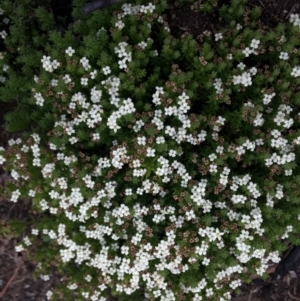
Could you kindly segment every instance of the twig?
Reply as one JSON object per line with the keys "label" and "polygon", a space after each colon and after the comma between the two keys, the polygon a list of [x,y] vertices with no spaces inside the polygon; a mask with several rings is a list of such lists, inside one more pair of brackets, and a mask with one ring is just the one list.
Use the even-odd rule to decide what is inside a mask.
{"label": "twig", "polygon": [[259,1],[264,8],[266,9],[265,5],[259,0]]}
{"label": "twig", "polygon": [[7,214],[8,218],[9,219],[11,212],[15,206],[16,204],[15,202],[10,208]]}
{"label": "twig", "polygon": [[288,18],[294,9],[296,5],[297,4],[294,4],[290,11],[288,13],[286,17],[285,16],[285,20]]}
{"label": "twig", "polygon": [[251,290],[248,298],[248,301],[251,301],[252,297],[253,290]]}
{"label": "twig", "polygon": [[186,27],[177,26],[178,28],[184,31],[189,31],[189,29],[190,28]]}
{"label": "twig", "polygon": [[0,294],[0,298],[2,298],[4,295],[6,291],[9,287],[13,280],[17,274],[21,266],[22,262],[23,261],[21,261],[15,270],[14,274],[11,277],[4,288],[1,292]]}
{"label": "twig", "polygon": [[295,300],[299,300],[300,301],[300,298],[297,297],[291,294],[289,290],[288,293],[288,294],[291,299]]}
{"label": "twig", "polygon": [[15,285],[16,283],[20,283],[24,281],[25,280],[30,278],[30,275],[27,275],[25,276],[20,279],[13,282],[12,284]]}

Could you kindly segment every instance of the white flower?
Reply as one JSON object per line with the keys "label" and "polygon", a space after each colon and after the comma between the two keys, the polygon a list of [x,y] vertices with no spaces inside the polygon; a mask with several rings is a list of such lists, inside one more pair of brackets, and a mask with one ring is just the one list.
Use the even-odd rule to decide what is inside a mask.
{"label": "white flower", "polygon": [[242,51],[245,56],[245,57],[249,57],[249,55],[254,51],[248,47],[247,47]]}
{"label": "white flower", "polygon": [[5,71],[6,73],[9,68],[9,66],[5,64],[4,63],[2,70],[3,68],[4,73]]}
{"label": "white flower", "polygon": [[25,248],[21,245],[19,245],[15,247],[16,252],[22,252],[24,249]]}
{"label": "white flower", "polygon": [[90,72],[91,79],[95,79],[95,78],[97,74],[97,70],[92,71],[94,72]]}
{"label": "white flower", "polygon": [[146,145],[146,137],[144,136],[140,137],[137,137],[137,143],[140,145]]}
{"label": "white flower", "polygon": [[202,262],[203,265],[208,266],[210,262],[210,259],[209,259],[205,257]]}
{"label": "white flower", "polygon": [[147,7],[146,7],[149,12],[152,13],[153,13],[154,9],[155,9],[155,5],[154,5],[151,3],[149,3]]}
{"label": "white flower", "polygon": [[0,165],[2,165],[6,160],[1,154],[0,157]]}
{"label": "white flower", "polygon": [[69,55],[70,56],[72,56],[75,52],[75,51],[72,47],[68,47],[65,51],[65,53]]}
{"label": "white flower", "polygon": [[289,21],[292,23],[293,23],[294,26],[296,26],[300,27],[300,19],[298,14],[291,14]]}
{"label": "white flower", "polygon": [[252,67],[249,71],[251,75],[256,75],[257,71],[258,71],[256,67]]}
{"label": "white flower", "polygon": [[5,30],[3,30],[0,32],[0,35],[4,40],[8,34],[7,33]]}
{"label": "white flower", "polygon": [[174,157],[176,156],[176,151],[174,150],[170,150],[169,152],[169,156]]}
{"label": "white flower", "polygon": [[286,60],[290,59],[289,58],[289,56],[287,52],[280,52],[279,59]]}
{"label": "white flower", "polygon": [[43,106],[44,102],[44,98],[43,98],[41,93],[35,93],[34,97],[36,100],[36,104],[40,106]]}
{"label": "white flower", "polygon": [[287,176],[291,176],[293,172],[293,170],[291,169],[287,170],[285,170],[285,175]]}
{"label": "white flower", "polygon": [[147,13],[147,7],[143,5],[141,5],[139,9],[140,12],[143,13]]}
{"label": "white flower", "polygon": [[250,85],[252,85],[252,83],[251,74],[246,72],[244,72],[241,77],[241,83],[246,87]]}
{"label": "white flower", "polygon": [[125,25],[120,19],[119,21],[115,23],[115,26],[120,29],[123,29]]}
{"label": "white flower", "polygon": [[237,66],[239,69],[244,70],[246,66],[244,63],[240,62]]}
{"label": "white flower", "polygon": [[[4,18],[3,21],[6,25],[7,24],[11,21],[7,18]],[[19,51],[19,48],[18,49]]]}
{"label": "white flower", "polygon": [[236,27],[238,31],[239,30],[243,28],[239,23],[238,23]]}
{"label": "white flower", "polygon": [[114,125],[110,127],[113,131],[114,129],[114,132],[118,132],[116,131],[121,128],[121,127],[116,124],[114,124]]}
{"label": "white flower", "polygon": [[54,60],[51,64],[51,66],[55,69],[57,69],[60,65],[60,63],[56,60]]}
{"label": "white flower", "polygon": [[300,66],[295,66],[292,71],[291,74],[291,76],[295,77],[299,77],[300,75]]}
{"label": "white flower", "polygon": [[88,78],[81,78],[81,84],[85,86],[88,85]]}
{"label": "white flower", "polygon": [[119,66],[120,69],[124,69],[128,67],[127,66],[125,62],[127,61],[124,59],[123,60],[119,60],[118,62]]}
{"label": "white flower", "polygon": [[48,290],[46,293],[46,296],[48,300],[50,300],[53,294],[52,291]]}
{"label": "white flower", "polygon": [[69,140],[71,144],[76,144],[74,143],[78,142],[78,138],[76,137],[71,137]]}
{"label": "white flower", "polygon": [[110,67],[108,66],[107,66],[102,69],[104,74],[107,75],[111,73]]}
{"label": "white flower", "polygon": [[12,192],[11,200],[9,201],[16,202],[17,202],[19,197],[21,194],[19,190],[18,189]]}
{"label": "white flower", "polygon": [[274,93],[270,94],[264,94],[263,103],[264,105],[268,105],[271,101],[272,99],[276,94]]}
{"label": "white flower", "polygon": [[229,55],[228,53],[226,57],[228,60],[232,60],[233,57],[231,53]]}
{"label": "white flower", "polygon": [[211,164],[209,170],[209,171],[213,173],[213,172],[217,172],[217,165],[213,164]]}
{"label": "white flower", "polygon": [[257,49],[259,44],[260,44],[260,41],[258,40],[253,39],[251,42],[250,47],[255,48],[253,49]]}
{"label": "white flower", "polygon": [[223,39],[223,37],[222,33],[218,33],[216,34],[215,35],[215,41],[217,41]]}
{"label": "white flower", "polygon": [[162,136],[160,136],[156,138],[156,143],[159,144],[165,143],[165,138]]}
{"label": "white flower", "polygon": [[213,238],[214,241],[216,239],[220,241],[222,239],[222,235],[224,235],[224,232],[220,232],[218,228],[217,228],[215,232],[211,233],[211,235]]}
{"label": "white flower", "polygon": [[128,195],[132,195],[132,189],[130,188],[125,190],[125,195],[130,196]]}
{"label": "white flower", "polygon": [[188,211],[185,213],[187,220],[190,220],[196,217],[194,212],[195,211],[192,210]]}
{"label": "white flower", "polygon": [[155,149],[153,149],[149,147],[147,148],[147,152],[146,156],[149,157],[155,157]]}

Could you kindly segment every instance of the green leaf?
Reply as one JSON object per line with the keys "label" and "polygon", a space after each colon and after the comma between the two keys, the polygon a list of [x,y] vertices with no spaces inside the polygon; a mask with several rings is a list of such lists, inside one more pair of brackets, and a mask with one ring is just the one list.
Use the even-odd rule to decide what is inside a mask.
{"label": "green leaf", "polygon": [[42,239],[44,243],[45,242],[49,242],[50,241],[50,237],[48,235],[44,235]]}
{"label": "green leaf", "polygon": [[26,112],[17,111],[10,113],[5,116],[7,123],[6,130],[9,132],[15,132],[22,131],[26,129],[30,126],[31,122],[31,121]]}

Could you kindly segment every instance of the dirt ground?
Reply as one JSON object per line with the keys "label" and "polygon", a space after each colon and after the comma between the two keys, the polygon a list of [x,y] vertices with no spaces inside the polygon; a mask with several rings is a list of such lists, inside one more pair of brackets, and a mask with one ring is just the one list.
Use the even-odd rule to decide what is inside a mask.
{"label": "dirt ground", "polygon": [[[21,221],[28,224],[28,214],[31,204],[30,200],[24,200],[18,203],[12,203],[0,197],[0,301],[42,301],[46,300],[45,293],[50,289],[56,286],[60,281],[60,276],[56,274],[54,269],[49,281],[45,281],[39,278],[35,280],[32,275],[36,264],[31,262],[25,257],[15,251],[16,244],[26,235],[26,231],[19,237],[14,237],[14,233],[6,233],[7,226],[12,218],[17,218]],[[231,297],[233,301],[289,301],[300,300],[300,269],[298,265],[299,260],[295,260],[294,265],[290,265],[284,276],[279,279],[272,279],[272,274],[275,270],[276,266],[270,266],[269,270],[270,274],[270,278],[265,281],[254,277],[252,283],[242,285],[240,295]],[[200,13],[195,12],[190,6],[178,9],[176,2],[170,1],[168,10],[165,19],[169,24],[172,33],[175,37],[179,37],[187,32],[192,34],[196,39],[204,30],[216,31],[221,25],[217,12],[217,8],[209,18]],[[300,4],[299,0],[248,0],[248,6],[260,6],[263,10],[262,21],[271,28],[279,22],[286,22],[291,13],[300,13]],[[2,103],[0,117],[0,145],[5,146],[9,138],[12,138],[12,134],[6,132],[3,115],[11,109]],[[7,180],[8,176],[0,169],[0,182]],[[108,295],[108,301],[117,300]],[[282,259],[287,258],[287,253]],[[287,251],[291,251],[291,246]]]}

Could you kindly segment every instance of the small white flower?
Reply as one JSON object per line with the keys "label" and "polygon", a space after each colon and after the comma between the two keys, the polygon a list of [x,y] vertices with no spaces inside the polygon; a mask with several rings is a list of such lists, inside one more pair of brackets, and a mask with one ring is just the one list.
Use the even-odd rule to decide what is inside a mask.
{"label": "small white flower", "polygon": [[228,60],[232,60],[233,57],[231,53],[229,55],[228,53],[226,57]]}
{"label": "small white flower", "polygon": [[300,19],[298,14],[291,14],[290,17],[289,21],[292,23],[293,23],[294,26],[296,26],[300,27]]}
{"label": "small white flower", "polygon": [[120,19],[119,21],[115,23],[115,26],[120,29],[123,29],[125,25]]}
{"label": "small white flower", "polygon": [[119,60],[118,62],[119,66],[120,69],[124,69],[128,67],[127,66],[125,62],[127,61],[124,59],[123,60]]}
{"label": "small white flower", "polygon": [[300,66],[295,66],[292,71],[291,74],[291,76],[295,77],[299,77],[300,75]]}
{"label": "small white flower", "polygon": [[3,30],[0,32],[0,35],[4,40],[8,34],[7,33],[5,30]]}
{"label": "small white flower", "polygon": [[125,190],[125,195],[130,196],[128,195],[132,195],[132,189],[130,188]]}
{"label": "small white flower", "polygon": [[285,170],[285,175],[288,176],[292,175],[293,171],[292,169],[288,169],[290,170]]}
{"label": "small white flower", "polygon": [[275,93],[271,93],[273,94],[264,94],[263,103],[264,105],[268,105],[271,101],[272,99],[275,95]]}
{"label": "small white flower", "polygon": [[279,59],[286,60],[290,59],[289,58],[289,56],[287,52],[280,52]]}
{"label": "small white flower", "polygon": [[71,137],[69,140],[71,144],[76,144],[74,143],[78,142],[78,138],[76,137]]}
{"label": "small white flower", "polygon": [[25,248],[21,245],[19,245],[15,247],[16,252],[22,252],[24,249]]}
{"label": "small white flower", "polygon": [[240,62],[237,66],[239,69],[244,70],[246,66],[245,64],[241,62],[241,64]]}
{"label": "small white flower", "polygon": [[65,74],[62,79],[63,79],[66,84],[70,83],[72,81],[70,75],[69,74]]}
{"label": "small white flower", "polygon": [[94,72],[90,72],[91,79],[95,79],[95,78],[97,74],[97,70],[92,71]]}
{"label": "small white flower", "polygon": [[0,165],[2,165],[6,160],[1,154],[0,157]]}
{"label": "small white flower", "polygon": [[209,259],[205,257],[202,262],[203,265],[208,266],[210,262],[210,259]]}
{"label": "small white flower", "polygon": [[147,148],[147,152],[146,156],[149,157],[155,157],[155,149],[153,149],[149,147]]}
{"label": "small white flower", "polygon": [[253,49],[257,49],[260,43],[260,41],[258,40],[253,39],[251,42],[250,47],[255,48]]}
{"label": "small white flower", "polygon": [[238,23],[236,27],[237,30],[241,30],[243,27]]}
{"label": "small white flower", "polygon": [[245,57],[249,57],[249,55],[253,52],[252,49],[251,49],[248,47],[247,47],[242,51],[245,56]]}
{"label": "small white flower", "polygon": [[70,56],[72,56],[75,52],[75,51],[72,47],[68,47],[65,51],[65,53],[69,55]]}
{"label": "small white flower", "polygon": [[7,72],[7,71],[9,68],[9,66],[5,64],[4,66],[3,64],[3,71],[6,72]]}
{"label": "small white flower", "polygon": [[217,41],[223,39],[223,37],[222,33],[218,33],[216,34],[215,35],[215,41]]}
{"label": "small white flower", "polygon": [[252,67],[249,71],[251,74],[252,75],[256,75],[257,71],[258,71],[256,67]]}
{"label": "small white flower", "polygon": [[154,5],[151,3],[149,3],[147,7],[146,7],[149,12],[152,13],[153,13],[154,9],[155,9],[155,5]]}
{"label": "small white flower", "polygon": [[109,66],[107,66],[102,69],[105,75],[107,75],[111,73],[111,70]]}
{"label": "small white flower", "polygon": [[85,86],[89,85],[88,84],[88,78],[81,78],[81,84]]}
{"label": "small white flower", "polygon": [[50,300],[53,294],[52,291],[48,290],[46,293],[46,296],[48,300]]}
{"label": "small white flower", "polygon": [[54,69],[57,69],[60,65],[60,63],[56,60],[54,60],[51,64]]}
{"label": "small white flower", "polygon": [[169,156],[174,157],[176,156],[176,151],[174,150],[170,150],[169,152]]}

